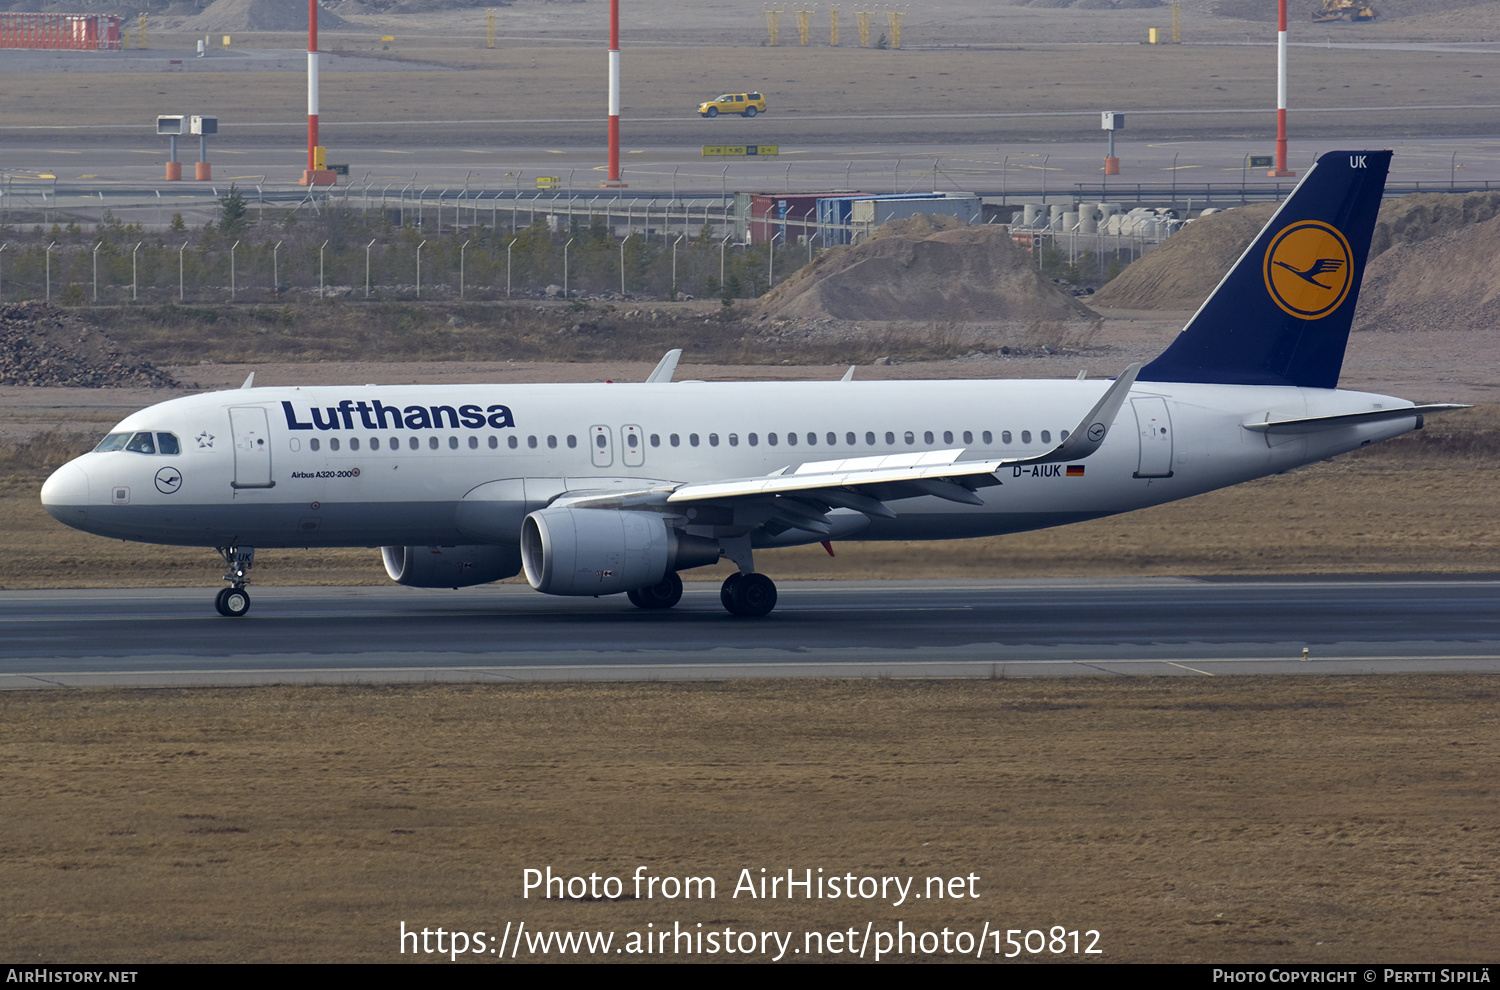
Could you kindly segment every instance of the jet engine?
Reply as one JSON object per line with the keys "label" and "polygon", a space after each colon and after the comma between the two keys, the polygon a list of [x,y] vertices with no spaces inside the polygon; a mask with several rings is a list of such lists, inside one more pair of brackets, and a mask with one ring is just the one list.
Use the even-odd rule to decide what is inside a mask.
{"label": "jet engine", "polygon": [[535,590],[554,595],[595,596],[629,591],[658,584],[668,572],[712,564],[721,556],[716,540],[689,535],[672,528],[663,517],[649,512],[559,507],[530,512],[522,525],[521,552],[527,579]]}
{"label": "jet engine", "polygon": [[522,570],[518,547],[502,545],[472,545],[468,546],[389,546],[381,548],[384,564],[390,578],[401,585],[425,588],[457,588],[489,583],[513,576]]}

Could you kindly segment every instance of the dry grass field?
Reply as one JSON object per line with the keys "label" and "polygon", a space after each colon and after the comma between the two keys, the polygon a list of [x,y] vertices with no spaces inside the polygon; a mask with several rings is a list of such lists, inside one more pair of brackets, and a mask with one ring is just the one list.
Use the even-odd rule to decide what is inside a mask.
{"label": "dry grass field", "polygon": [[[7,823],[0,849],[0,945],[11,960],[403,962],[397,926],[500,935],[506,927],[613,932],[619,949],[634,930],[782,931],[800,951],[806,931],[969,932],[998,929],[1099,931],[1097,959],[1115,962],[1492,962],[1500,950],[1494,767],[1500,753],[1493,678],[1457,677],[896,682],[889,681],[83,692],[14,692],[0,696],[0,758],[6,767]],[[756,900],[732,896],[741,869],[881,877],[977,877],[961,900]],[[564,876],[648,876],[713,876],[715,899],[543,900],[523,897],[523,870],[548,868]],[[952,950],[893,954],[888,960],[963,959]],[[743,962],[727,955],[648,958]],[[577,958],[521,951],[528,962]],[[613,951],[594,960],[634,961],[642,957]]]}

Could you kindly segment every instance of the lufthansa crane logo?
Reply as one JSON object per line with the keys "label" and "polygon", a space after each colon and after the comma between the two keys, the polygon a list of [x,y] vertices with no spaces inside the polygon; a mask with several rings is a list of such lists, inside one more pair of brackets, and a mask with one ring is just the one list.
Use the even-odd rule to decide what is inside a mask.
{"label": "lufthansa crane logo", "polygon": [[1273,237],[1264,258],[1264,280],[1271,297],[1282,310],[1293,316],[1308,320],[1320,319],[1337,309],[1346,297],[1352,285],[1352,252],[1346,239],[1335,227],[1321,221],[1305,220],[1288,225]]}

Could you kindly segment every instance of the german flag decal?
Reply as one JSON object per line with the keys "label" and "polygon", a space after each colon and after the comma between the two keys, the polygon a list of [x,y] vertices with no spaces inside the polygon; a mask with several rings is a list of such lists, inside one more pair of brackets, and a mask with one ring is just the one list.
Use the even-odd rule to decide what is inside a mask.
{"label": "german flag decal", "polygon": [[1264,267],[1265,284],[1272,298],[1281,309],[1292,316],[1307,320],[1319,319],[1334,311],[1344,300],[1353,282],[1352,251],[1346,238],[1330,224],[1315,220],[1304,220],[1289,225],[1275,236],[1265,254]]}
{"label": "german flag decal", "polygon": [[1069,465],[1066,469],[1066,477],[1082,477],[1085,473],[1085,467],[1081,465]]}

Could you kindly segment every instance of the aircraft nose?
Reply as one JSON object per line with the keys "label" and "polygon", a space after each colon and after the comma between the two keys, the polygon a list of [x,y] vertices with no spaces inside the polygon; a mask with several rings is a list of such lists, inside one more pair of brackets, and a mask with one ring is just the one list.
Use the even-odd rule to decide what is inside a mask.
{"label": "aircraft nose", "polygon": [[60,522],[69,525],[75,525],[82,520],[87,508],[89,496],[89,480],[85,471],[75,462],[70,462],[57,469],[45,482],[41,491],[41,500],[47,512]]}

